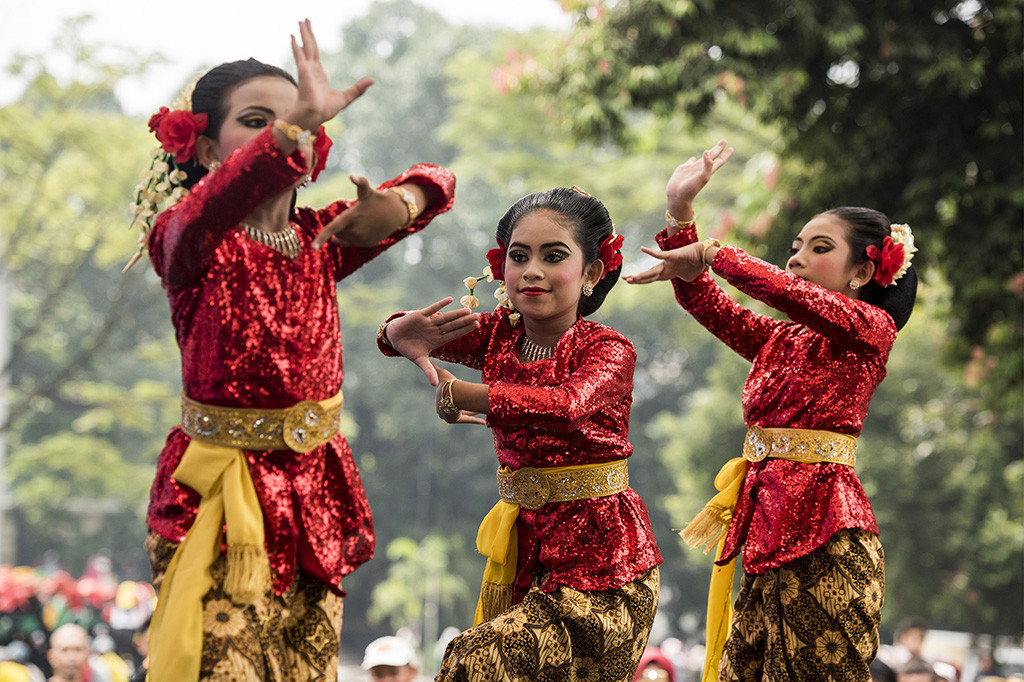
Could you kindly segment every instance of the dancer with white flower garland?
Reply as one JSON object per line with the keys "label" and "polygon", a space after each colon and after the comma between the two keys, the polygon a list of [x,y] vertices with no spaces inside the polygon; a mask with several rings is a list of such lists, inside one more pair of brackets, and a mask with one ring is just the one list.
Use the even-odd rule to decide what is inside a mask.
{"label": "dancer with white flower garland", "polygon": [[[831,209],[812,218],[796,236],[784,271],[714,239],[697,242],[692,200],[733,152],[723,142],[676,168],[667,186],[667,227],[656,239],[663,250],[642,249],[660,260],[651,270],[624,278],[634,285],[671,279],[678,302],[706,328],[753,364],[742,396],[747,429],[743,456],[728,462],[714,480],[719,493],[681,534],[688,543],[717,549],[708,608],[708,649],[703,680],[769,680],[773,682],[812,680],[869,681],[868,666],[879,646],[878,630],[884,587],[884,562],[875,517],[854,470],[857,440],[872,396],[885,375],[887,359],[897,333],[910,317],[916,293],[916,276],[911,260],[915,250],[909,226],[893,224],[877,210],[851,207]],[[731,299],[707,273],[709,268],[741,291],[786,314],[793,321],[781,321],[749,311]],[[734,616],[730,605],[734,563],[742,547],[744,571]]]}
{"label": "dancer with white flower garland", "polygon": [[[365,178],[352,176],[358,199],[337,201],[322,209],[294,208],[296,187],[317,177],[331,144],[322,127],[372,85],[368,78],[341,92],[330,88],[308,20],[299,24],[301,39],[291,38],[298,80],[282,70],[253,60],[225,63],[206,73],[173,111],[165,107],[149,121],[161,145],[137,193],[136,219],[154,268],[167,292],[183,364],[182,426],[173,428],[159,459],[147,517],[149,550],[159,597],[151,631],[149,679],[155,682],[194,680],[335,680],[342,614],[342,578],[371,557],[375,544],[370,509],[349,447],[339,430],[343,368],[336,283],[451,207],[455,181],[447,169],[420,163],[374,190]],[[164,200],[175,205],[156,216]]]}
{"label": "dancer with white flower garland", "polygon": [[[661,558],[643,501],[628,484],[627,459],[633,454],[628,435],[636,354],[631,343],[612,328],[584,319],[596,311],[618,278],[621,242],[602,203],[574,186],[527,195],[515,203],[497,224],[498,248],[489,251],[490,276],[503,282],[496,311],[480,315],[463,310],[441,312],[451,299],[387,320],[379,334],[381,351],[413,360],[436,387],[435,408],[445,422],[484,422],[492,429],[498,463],[498,502],[481,524],[476,547],[488,557],[474,627],[456,637],[448,646],[436,681],[516,680],[574,680],[631,681],[647,641],[657,606]],[[480,369],[482,383],[462,381],[431,363],[428,356]],[[478,278],[468,278],[465,283],[474,290]]]}

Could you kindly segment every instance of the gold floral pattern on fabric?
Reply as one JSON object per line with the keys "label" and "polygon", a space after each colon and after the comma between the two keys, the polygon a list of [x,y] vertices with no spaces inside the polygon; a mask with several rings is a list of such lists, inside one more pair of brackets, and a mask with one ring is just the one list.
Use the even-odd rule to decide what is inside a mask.
{"label": "gold floral pattern on fabric", "polygon": [[436,682],[543,680],[551,682],[630,682],[646,645],[657,607],[660,579],[659,567],[655,567],[621,588],[599,591],[579,591],[563,586],[548,594],[538,589],[543,577],[535,576],[534,584],[523,600],[500,615],[461,634],[449,643]]}
{"label": "gold floral pattern on fabric", "polygon": [[867,682],[870,678],[868,662],[873,659],[879,645],[878,630],[884,586],[884,571],[880,542],[875,534],[860,530],[846,530],[839,533],[824,547],[786,565],[785,569],[773,569],[759,575],[744,574],[729,638],[726,644],[719,671],[719,681],[766,680],[773,682],[797,682],[803,680],[843,682]]}
{"label": "gold floral pattern on fabric", "polygon": [[[312,680],[335,682],[337,675],[337,653],[343,613],[343,599],[301,570],[289,589],[279,597],[270,592],[251,606],[243,608],[234,604],[224,593],[225,563],[222,555],[210,569],[214,585],[203,599],[203,648],[199,679],[220,682],[283,682],[287,680]],[[151,532],[144,544],[150,557],[154,578],[162,575],[178,546]]]}

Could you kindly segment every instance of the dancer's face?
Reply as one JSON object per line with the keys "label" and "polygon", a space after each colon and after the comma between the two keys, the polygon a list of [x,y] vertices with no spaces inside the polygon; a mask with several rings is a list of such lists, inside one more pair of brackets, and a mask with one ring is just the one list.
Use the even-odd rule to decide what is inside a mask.
{"label": "dancer's face", "polygon": [[584,261],[583,249],[576,240],[575,232],[558,213],[545,209],[538,209],[521,218],[512,230],[504,267],[506,287],[511,302],[527,321],[541,322],[567,330],[576,320],[583,283],[597,284],[603,271],[603,265],[600,260],[588,265]]}
{"label": "dancer's face", "polygon": [[227,100],[227,113],[216,140],[209,139],[209,151],[215,160],[222,161],[235,150],[255,138],[268,126],[291,109],[297,100],[298,94],[296,86],[284,78],[273,76],[258,76],[242,82],[229,93]]}
{"label": "dancer's face", "polygon": [[823,214],[815,217],[806,224],[794,240],[786,267],[786,271],[833,291],[843,293],[853,298],[859,298],[859,291],[850,287],[850,282],[855,280],[862,286],[869,282],[864,276],[865,268],[853,261],[851,248],[847,240],[848,228],[844,222],[833,216]]}

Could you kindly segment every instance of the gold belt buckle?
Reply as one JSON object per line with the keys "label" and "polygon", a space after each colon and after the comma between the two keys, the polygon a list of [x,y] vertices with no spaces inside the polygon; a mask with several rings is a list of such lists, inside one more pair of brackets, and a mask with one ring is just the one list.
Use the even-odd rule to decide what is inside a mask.
{"label": "gold belt buckle", "polygon": [[327,412],[315,401],[302,401],[287,409],[283,425],[283,440],[289,448],[296,452],[303,453],[311,451],[324,442],[322,433],[330,427],[327,423]]}
{"label": "gold belt buckle", "polygon": [[551,494],[550,484],[545,473],[539,469],[530,467],[525,467],[517,470],[512,474],[511,485],[517,504],[529,510],[535,510],[545,505]]}
{"label": "gold belt buckle", "polygon": [[744,442],[744,456],[748,461],[757,462],[764,460],[769,454],[771,440],[761,427],[754,425],[749,428],[747,436]]}

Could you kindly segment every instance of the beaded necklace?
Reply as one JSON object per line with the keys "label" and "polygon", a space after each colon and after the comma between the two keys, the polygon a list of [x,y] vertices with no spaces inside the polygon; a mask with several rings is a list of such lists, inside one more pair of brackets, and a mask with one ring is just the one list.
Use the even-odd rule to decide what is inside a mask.
{"label": "beaded necklace", "polygon": [[249,238],[280,253],[291,260],[296,259],[303,248],[296,232],[294,224],[289,223],[289,230],[277,232],[267,232],[244,222],[241,224]]}
{"label": "beaded necklace", "polygon": [[520,353],[521,358],[527,362],[531,362],[551,358],[554,352],[555,346],[542,347],[524,334],[522,338]]}

